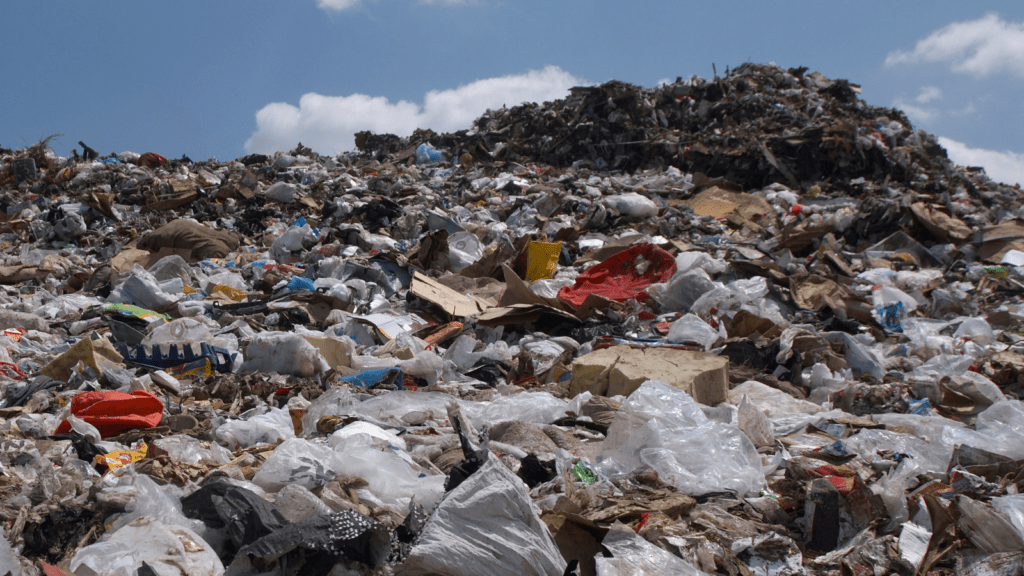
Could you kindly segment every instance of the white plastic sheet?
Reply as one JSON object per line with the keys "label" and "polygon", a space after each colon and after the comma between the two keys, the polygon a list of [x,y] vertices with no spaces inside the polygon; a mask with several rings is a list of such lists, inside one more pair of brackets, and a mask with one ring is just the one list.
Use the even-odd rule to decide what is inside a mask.
{"label": "white plastic sheet", "polygon": [[489,458],[486,463],[460,485],[447,494],[429,519],[416,545],[400,571],[403,576],[442,574],[449,576],[556,576],[562,574],[566,565],[548,529],[538,515],[521,480],[495,458]]}
{"label": "white plastic sheet", "polygon": [[658,472],[660,478],[689,494],[702,494],[721,491],[734,491],[742,495],[758,492],[765,484],[761,459],[749,438],[735,425],[709,420],[692,397],[664,382],[647,381],[627,398],[613,421],[595,466],[600,473],[607,476],[626,474],[646,465]]}

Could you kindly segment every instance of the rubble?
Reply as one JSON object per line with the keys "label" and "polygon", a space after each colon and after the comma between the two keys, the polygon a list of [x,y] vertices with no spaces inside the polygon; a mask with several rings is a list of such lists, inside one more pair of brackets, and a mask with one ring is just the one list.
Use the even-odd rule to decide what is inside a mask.
{"label": "rubble", "polygon": [[1024,376],[1024,226],[1020,191],[950,162],[934,136],[914,129],[902,112],[863,103],[856,85],[799,69],[745,63],[719,78],[694,78],[651,89],[615,82],[574,89],[565,100],[486,111],[469,129],[451,134],[356,135],[357,150],[328,158],[305,147],[226,162],[168,158],[154,152],[101,154],[85,145],[69,159],[54,156],[47,139],[22,150],[0,149],[0,514],[0,574],[637,574],[983,574],[1020,572],[1024,542]]}

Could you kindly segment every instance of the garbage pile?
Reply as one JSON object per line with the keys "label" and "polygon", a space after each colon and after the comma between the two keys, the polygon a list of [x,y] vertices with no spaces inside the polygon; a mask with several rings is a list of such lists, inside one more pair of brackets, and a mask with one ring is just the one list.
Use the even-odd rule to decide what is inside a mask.
{"label": "garbage pile", "polygon": [[55,156],[46,140],[22,150],[0,149],[0,519],[0,574],[150,575],[561,574],[620,576],[635,574],[1017,574],[1024,568],[1024,303],[1024,223],[1019,188],[994,183],[979,169],[954,166],[932,135],[914,130],[903,113],[862,103],[855,85],[798,69],[746,64],[708,81],[695,77],[651,90],[618,82],[573,89],[566,100],[488,111],[467,132],[357,136],[358,151],[327,157],[306,148],[226,162],[170,159],[153,152],[102,155],[84,144],[69,159]]}

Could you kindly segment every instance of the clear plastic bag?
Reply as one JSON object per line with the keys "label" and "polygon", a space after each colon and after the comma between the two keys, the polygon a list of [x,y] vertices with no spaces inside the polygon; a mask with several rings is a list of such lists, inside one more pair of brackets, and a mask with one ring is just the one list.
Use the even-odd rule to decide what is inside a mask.
{"label": "clear plastic bag", "polygon": [[691,563],[669,552],[658,547],[639,536],[620,522],[615,523],[600,544],[613,555],[609,559],[598,553],[595,558],[598,576],[643,576],[656,574],[662,576],[708,576]]}
{"label": "clear plastic bag", "polygon": [[700,270],[694,271],[678,272],[666,283],[652,284],[646,291],[657,303],[661,312],[684,312],[689,311],[695,302],[702,296],[712,290],[715,286],[706,273]]}
{"label": "clear plastic bag", "polygon": [[375,438],[365,434],[354,434],[345,437],[335,447],[334,465],[337,473],[345,476],[362,478],[369,485],[359,490],[361,500],[378,506],[382,505],[400,514],[406,514],[412,501],[428,509],[434,508],[444,493],[445,475],[428,475],[406,455],[401,454],[391,447],[378,448],[373,445]]}
{"label": "clear plastic bag", "polygon": [[775,445],[775,439],[771,423],[763,411],[752,403],[747,396],[743,396],[738,408],[738,426],[757,447],[766,447]]}
{"label": "clear plastic bag", "polygon": [[220,576],[225,573],[224,566],[209,544],[195,532],[179,525],[168,525],[153,518],[146,517],[136,519],[123,530],[119,530],[101,541],[80,549],[71,560],[69,566],[74,573],[85,573],[83,569],[90,569],[91,573],[106,576],[133,576],[144,561],[157,574],[187,574],[191,576]]}
{"label": "clear plastic bag", "polygon": [[293,438],[285,441],[277,447],[253,478],[253,482],[268,492],[277,492],[289,484],[298,484],[310,489],[323,485],[336,477],[338,473],[334,458],[334,453],[329,446],[297,438]]}
{"label": "clear plastic bag", "polygon": [[692,397],[664,382],[647,381],[628,397],[612,423],[597,459],[596,469],[607,477],[627,474],[643,466],[652,467],[662,479],[687,494],[701,494],[720,491],[734,491],[742,495],[758,492],[765,484],[761,459],[751,441],[737,426],[709,420]]}
{"label": "clear plastic bag", "polygon": [[993,508],[1005,514],[1016,529],[1023,540],[1024,538],[1024,494],[1016,494],[993,498],[991,502]]}
{"label": "clear plastic bag", "polygon": [[294,429],[288,412],[277,408],[271,408],[266,413],[252,416],[244,420],[233,420],[225,423],[216,428],[215,435],[218,441],[232,450],[251,447],[263,443],[271,444],[283,439],[294,438]]}
{"label": "clear plastic bag", "polygon": [[231,453],[220,445],[213,443],[208,447],[203,447],[203,442],[193,437],[185,435],[177,435],[158,439],[153,441],[155,447],[167,452],[168,457],[175,461],[195,465],[205,463],[216,466],[228,464],[232,459]]}
{"label": "clear plastic bag", "polygon": [[701,318],[693,314],[688,314],[673,322],[665,339],[671,342],[695,342],[704,346],[705,350],[710,350],[714,344],[725,337],[720,331],[713,328]]}
{"label": "clear plastic bag", "polygon": [[257,372],[273,372],[304,377],[310,377],[322,374],[331,368],[316,348],[298,334],[278,332],[264,332],[256,335],[245,349],[245,360],[240,369],[242,373]]}

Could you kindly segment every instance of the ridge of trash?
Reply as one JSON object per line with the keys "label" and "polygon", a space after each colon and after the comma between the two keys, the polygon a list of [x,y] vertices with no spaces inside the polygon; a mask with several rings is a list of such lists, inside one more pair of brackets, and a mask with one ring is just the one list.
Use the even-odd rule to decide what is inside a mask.
{"label": "ridge of trash", "polygon": [[709,80],[695,77],[650,89],[619,82],[573,88],[565,99],[486,111],[469,129],[445,135],[419,129],[408,137],[360,132],[353,151],[326,157],[306,147],[226,162],[130,152],[102,155],[81,141],[70,157],[56,157],[47,138],[25,149],[0,149],[0,576],[467,574],[625,576],[629,574],[816,575],[902,574],[1013,575],[1024,571],[1024,220],[1020,188],[994,182],[979,168],[955,166],[933,135],[914,129],[903,111],[863,103],[858,85],[799,69],[747,63]]}

